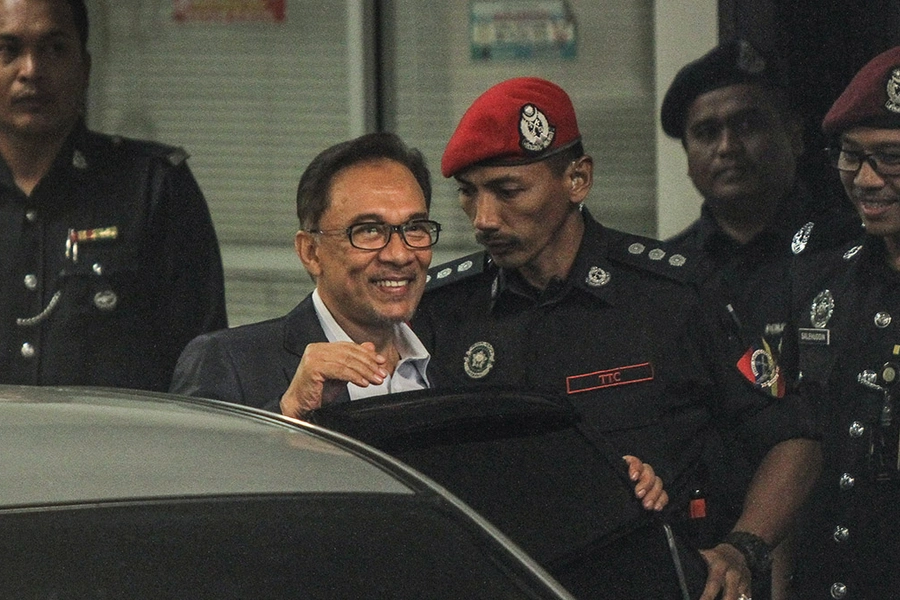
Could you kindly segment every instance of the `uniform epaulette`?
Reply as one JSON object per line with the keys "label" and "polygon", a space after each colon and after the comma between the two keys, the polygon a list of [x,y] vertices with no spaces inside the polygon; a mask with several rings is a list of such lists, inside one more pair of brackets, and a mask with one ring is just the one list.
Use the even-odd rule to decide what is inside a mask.
{"label": "uniform epaulette", "polygon": [[855,213],[839,212],[824,214],[819,220],[806,222],[793,236],[791,244],[791,250],[794,255],[798,255],[802,253],[832,248],[839,246],[850,240],[854,240],[864,233],[861,222]]}
{"label": "uniform epaulette", "polygon": [[636,235],[627,234],[610,245],[609,250],[609,259],[680,282],[686,282],[690,280],[693,273],[693,262],[682,252],[673,250],[670,243]]}
{"label": "uniform epaulette", "polygon": [[144,140],[138,140],[115,135],[109,135],[99,134],[107,139],[113,148],[127,148],[130,150],[136,150],[149,156],[153,156],[161,158],[173,166],[177,166],[183,163],[189,158],[189,154],[183,148],[152,141]]}
{"label": "uniform epaulette", "polygon": [[475,253],[447,262],[429,269],[426,282],[426,290],[430,290],[482,273],[490,260],[486,251],[480,251]]}

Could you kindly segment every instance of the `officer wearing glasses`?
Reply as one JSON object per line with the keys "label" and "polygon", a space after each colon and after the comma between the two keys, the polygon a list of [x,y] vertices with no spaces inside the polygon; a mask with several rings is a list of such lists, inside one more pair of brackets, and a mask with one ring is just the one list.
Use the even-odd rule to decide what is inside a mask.
{"label": "officer wearing glasses", "polygon": [[423,293],[433,245],[438,241],[441,225],[427,217],[431,198],[430,178],[423,156],[391,133],[376,133],[332,146],[318,155],[302,174],[297,195],[297,212],[300,228],[295,237],[295,251],[317,288],[285,317],[199,336],[188,345],[178,361],[171,392],[217,399],[267,408],[299,419],[322,404],[387,393],[430,387],[426,370],[430,356],[407,324]]}
{"label": "officer wearing glasses", "polygon": [[829,153],[848,197],[865,226],[865,235],[840,250],[797,259],[794,284],[796,335],[792,335],[799,357],[800,385],[817,404],[823,423],[824,468],[796,543],[798,548],[794,581],[796,598],[895,598],[900,591],[900,465],[898,454],[900,423],[896,383],[900,375],[900,46],[875,57],[857,74],[826,115],[822,129],[835,140]]}

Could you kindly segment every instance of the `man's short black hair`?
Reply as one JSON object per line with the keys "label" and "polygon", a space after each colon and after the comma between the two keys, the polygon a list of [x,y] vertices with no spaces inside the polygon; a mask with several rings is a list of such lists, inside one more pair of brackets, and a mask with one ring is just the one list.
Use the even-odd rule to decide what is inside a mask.
{"label": "man's short black hair", "polygon": [[78,34],[83,53],[87,51],[87,45],[89,30],[89,23],[85,0],[67,0],[71,10],[73,18],[73,22]]}
{"label": "man's short black hair", "polygon": [[366,162],[383,159],[396,161],[409,169],[418,183],[424,195],[426,207],[430,207],[432,191],[429,172],[424,157],[417,149],[408,147],[396,134],[385,132],[367,134],[332,146],[317,155],[308,166],[301,177],[298,188],[296,205],[300,228],[308,230],[318,227],[319,221],[329,205],[328,193],[332,182],[337,173],[345,168]]}
{"label": "man's short black hair", "polygon": [[585,155],[583,144],[580,140],[564,150],[544,159],[554,176],[561,177],[565,174],[566,170],[571,163]]}

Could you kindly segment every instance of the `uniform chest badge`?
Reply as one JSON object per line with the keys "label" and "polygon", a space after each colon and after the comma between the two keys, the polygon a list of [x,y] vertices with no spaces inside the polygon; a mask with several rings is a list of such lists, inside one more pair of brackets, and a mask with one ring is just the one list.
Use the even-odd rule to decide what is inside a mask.
{"label": "uniform chest badge", "polygon": [[591,287],[602,287],[609,283],[611,276],[609,272],[599,267],[595,266],[591,267],[586,278],[586,284]]}
{"label": "uniform chest badge", "polygon": [[881,311],[875,314],[874,321],[875,325],[880,329],[884,329],[890,325],[892,321],[892,317],[889,312]]}
{"label": "uniform chest badge", "polygon": [[532,152],[540,152],[551,146],[555,135],[555,129],[548,121],[544,113],[532,104],[526,104],[521,108],[519,125],[520,137],[520,146],[525,150]]}
{"label": "uniform chest badge", "polygon": [[900,68],[894,68],[891,73],[886,85],[886,90],[888,98],[885,104],[886,109],[894,113],[900,113]]}
{"label": "uniform chest badge", "polygon": [[745,378],[757,388],[776,398],[782,398],[785,393],[785,382],[780,370],[775,353],[770,345],[763,339],[759,345],[751,346],[738,362],[736,366]]}
{"label": "uniform chest badge", "polygon": [[486,376],[491,370],[495,361],[495,352],[493,346],[489,343],[482,340],[471,345],[467,351],[464,358],[464,370],[469,377],[473,379],[480,379]]}
{"label": "uniform chest badge", "polygon": [[791,245],[792,253],[796,255],[804,251],[809,241],[810,236],[814,226],[814,222],[808,222],[799,230],[794,234]]}
{"label": "uniform chest badge", "polygon": [[833,315],[834,306],[835,306],[834,300],[830,290],[824,290],[815,297],[812,303],[810,311],[810,320],[813,327],[820,329],[825,328]]}

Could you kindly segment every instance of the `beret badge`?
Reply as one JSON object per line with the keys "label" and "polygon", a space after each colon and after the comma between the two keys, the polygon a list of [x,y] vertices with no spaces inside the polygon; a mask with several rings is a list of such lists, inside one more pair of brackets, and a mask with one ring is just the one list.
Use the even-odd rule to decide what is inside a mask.
{"label": "beret badge", "polygon": [[526,152],[541,152],[551,145],[555,136],[556,129],[548,121],[544,113],[533,104],[525,104],[520,111],[519,131],[520,135],[520,145]]}
{"label": "beret badge", "polygon": [[900,67],[895,67],[891,72],[886,87],[888,99],[885,104],[886,109],[894,113],[900,113]]}
{"label": "beret badge", "polygon": [[752,75],[757,75],[763,72],[766,68],[766,62],[762,55],[751,45],[743,40],[739,41],[738,55],[736,63],[737,68],[745,73]]}

